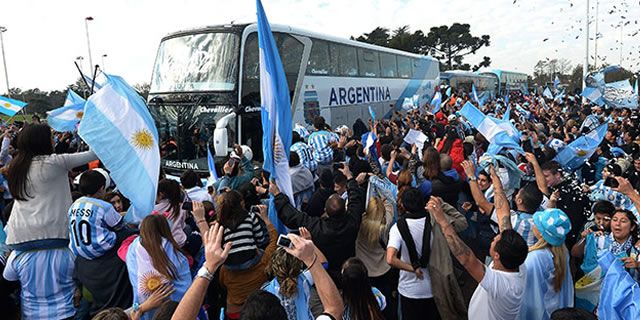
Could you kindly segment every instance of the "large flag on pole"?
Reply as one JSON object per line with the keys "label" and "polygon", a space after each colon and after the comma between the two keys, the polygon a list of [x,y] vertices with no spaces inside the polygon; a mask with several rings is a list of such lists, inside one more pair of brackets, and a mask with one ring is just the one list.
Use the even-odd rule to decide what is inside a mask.
{"label": "large flag on pole", "polygon": [[[274,180],[281,192],[287,195],[292,205],[294,204],[293,192],[289,172],[289,153],[292,135],[292,120],[289,89],[279,53],[267,18],[260,0],[256,0],[259,50],[260,76],[261,109],[263,136],[263,146],[264,162],[263,169],[271,174],[271,179]],[[269,217],[279,233],[287,233],[286,227],[279,222],[275,208],[273,197],[270,198]]]}
{"label": "large flag on pole", "polygon": [[584,164],[593,154],[604,138],[607,131],[609,122],[605,122],[593,130],[570,143],[564,149],[558,153],[554,159],[564,168],[570,171],[574,171]]}
{"label": "large flag on pole", "polygon": [[13,117],[18,112],[28,104],[25,102],[9,98],[2,96],[0,96],[0,113]]}
{"label": "large flag on pole", "polygon": [[442,102],[442,96],[439,90],[436,90],[436,92],[433,97],[430,103],[430,104],[433,108],[432,109],[432,113],[434,114],[438,112],[441,106]]}
{"label": "large flag on pole", "polygon": [[132,207],[126,215],[124,220],[134,223],[139,222],[146,216],[152,212],[156,197],[160,165],[159,138],[154,122],[142,97],[119,76],[108,76],[107,84],[90,97],[85,104],[85,113],[80,123],[78,134],[91,148],[109,171],[111,176],[122,194],[131,201]]}
{"label": "large flag on pole", "polygon": [[472,94],[475,101],[480,105],[480,99],[479,101],[476,89],[475,84],[472,83]]}
{"label": "large flag on pole", "polygon": [[490,143],[492,154],[496,154],[505,148],[517,150],[517,152],[524,153],[519,143],[520,137],[520,132],[508,121],[487,116],[469,102],[467,102],[460,111],[460,114],[466,118],[468,122],[480,132]]}
{"label": "large flag on pole", "polygon": [[62,132],[67,131],[71,132],[76,130],[79,123],[82,118],[84,111],[85,100],[72,90],[68,90],[67,96],[65,100],[64,106],[47,112],[47,122],[55,131]]}

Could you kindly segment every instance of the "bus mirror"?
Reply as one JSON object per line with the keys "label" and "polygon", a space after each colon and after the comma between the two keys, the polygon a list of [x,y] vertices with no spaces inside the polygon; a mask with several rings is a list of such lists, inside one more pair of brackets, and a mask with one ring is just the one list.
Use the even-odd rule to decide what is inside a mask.
{"label": "bus mirror", "polygon": [[220,157],[226,157],[228,152],[228,138],[227,129],[225,128],[218,128],[214,129],[214,142],[215,156]]}
{"label": "bus mirror", "polygon": [[216,127],[214,130],[214,143],[215,155],[219,157],[226,157],[228,153],[228,133],[226,128],[229,122],[236,117],[236,113],[231,113],[219,119],[216,123]]}

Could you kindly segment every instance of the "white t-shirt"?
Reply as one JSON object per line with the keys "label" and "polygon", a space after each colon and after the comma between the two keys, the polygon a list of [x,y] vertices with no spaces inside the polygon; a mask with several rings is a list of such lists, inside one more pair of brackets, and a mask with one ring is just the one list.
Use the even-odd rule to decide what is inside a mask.
{"label": "white t-shirt", "polygon": [[526,269],[523,264],[517,273],[511,272],[506,272],[493,269],[493,262],[486,268],[484,277],[476,289],[471,299],[469,306],[468,314],[473,316],[474,319],[485,320],[483,319],[498,320],[516,319],[518,315],[524,292],[526,283]]}
{"label": "white t-shirt", "polygon": [[[427,268],[422,268],[423,279],[421,280],[412,272],[401,270],[399,276],[398,292],[404,297],[414,299],[425,299],[433,297],[429,272]],[[396,224],[390,229],[389,239],[387,248],[395,248],[401,252],[401,261],[411,263],[410,257],[407,248]],[[422,245],[425,218],[419,219],[406,219],[408,226],[419,256],[422,251]],[[433,235],[430,240],[433,241]]]}

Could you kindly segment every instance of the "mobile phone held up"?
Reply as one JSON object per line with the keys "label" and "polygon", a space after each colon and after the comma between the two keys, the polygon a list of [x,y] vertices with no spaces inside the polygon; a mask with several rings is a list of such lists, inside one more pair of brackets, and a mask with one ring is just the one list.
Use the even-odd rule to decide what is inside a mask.
{"label": "mobile phone held up", "polygon": [[278,237],[277,244],[278,246],[286,248],[292,248],[293,246],[291,240],[285,235],[281,235]]}
{"label": "mobile phone held up", "polygon": [[182,209],[188,211],[193,211],[193,203],[188,201],[186,202],[184,202],[182,206]]}

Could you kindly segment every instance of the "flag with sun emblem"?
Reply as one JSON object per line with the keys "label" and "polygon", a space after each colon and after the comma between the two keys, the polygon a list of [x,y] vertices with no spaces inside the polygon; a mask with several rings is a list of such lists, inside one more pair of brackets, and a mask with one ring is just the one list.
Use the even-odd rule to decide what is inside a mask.
{"label": "flag with sun emblem", "polygon": [[[293,130],[289,90],[282,63],[270,26],[260,0],[256,0],[259,47],[260,77],[261,111],[263,130],[263,146],[264,162],[263,169],[269,172],[281,191],[289,197],[292,205],[294,204],[292,187],[288,161]],[[286,233],[286,228],[279,222],[272,197],[271,196],[269,208],[269,217],[279,233]]]}
{"label": "flag with sun emblem", "polygon": [[[175,301],[180,301],[192,283],[192,279],[189,269],[189,263],[186,257],[175,249],[166,239],[162,238],[161,248],[169,263],[174,266],[175,274],[175,279],[171,280],[161,273],[154,267],[152,258],[146,249],[142,246],[140,236],[131,243],[128,249],[126,256],[126,264],[130,281],[133,287],[134,301],[140,304],[144,302],[157,290],[164,284],[171,283],[175,290],[168,299]],[[142,314],[141,319],[153,319],[154,311]]]}
{"label": "flag with sun emblem", "polygon": [[67,96],[65,100],[64,106],[47,112],[47,123],[56,131],[61,132],[70,131],[75,131],[83,115],[85,100],[72,90],[68,90]]}
{"label": "flag with sun emblem", "polygon": [[574,171],[584,164],[593,154],[604,138],[607,131],[609,122],[605,122],[593,130],[570,143],[556,155],[555,159],[565,170]]}
{"label": "flag with sun emblem", "polygon": [[27,105],[27,103],[25,102],[9,98],[2,96],[0,96],[0,113],[13,117],[16,113],[20,111],[23,107]]}
{"label": "flag with sun emblem", "polygon": [[84,116],[80,122],[78,133],[83,140],[87,143],[110,172],[111,177],[124,196],[130,199],[132,206],[125,217],[126,221],[134,223],[139,222],[152,211],[155,202],[160,166],[160,155],[158,141],[158,135],[154,122],[142,97],[119,76],[108,76],[107,84],[90,97],[85,104]]}

